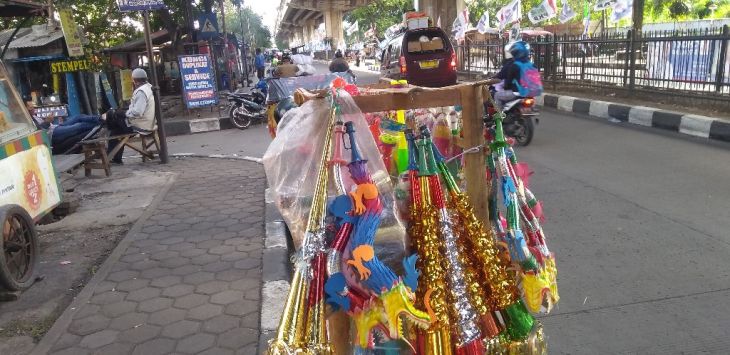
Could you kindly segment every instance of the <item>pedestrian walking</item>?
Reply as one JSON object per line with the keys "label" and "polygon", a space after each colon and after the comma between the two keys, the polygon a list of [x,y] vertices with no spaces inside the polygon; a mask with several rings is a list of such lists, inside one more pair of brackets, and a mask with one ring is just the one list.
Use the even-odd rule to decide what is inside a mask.
{"label": "pedestrian walking", "polygon": [[262,53],[261,48],[257,48],[256,51],[255,62],[255,66],[257,73],[257,77],[260,81],[264,78],[265,68],[265,58],[263,54]]}

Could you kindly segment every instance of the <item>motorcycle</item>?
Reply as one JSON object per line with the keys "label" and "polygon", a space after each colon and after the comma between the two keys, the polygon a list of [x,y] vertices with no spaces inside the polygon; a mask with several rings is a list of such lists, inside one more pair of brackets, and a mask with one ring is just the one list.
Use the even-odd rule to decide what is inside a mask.
{"label": "motorcycle", "polygon": [[266,118],[266,107],[264,106],[265,98],[262,93],[253,93],[257,89],[253,89],[251,94],[237,93],[228,94],[228,99],[230,103],[228,109],[230,122],[238,129],[246,129],[253,123],[258,123],[263,122]]}
{"label": "motorcycle", "polygon": [[[503,122],[503,129],[506,136],[513,138],[519,146],[525,146],[529,145],[534,136],[535,124],[540,122],[537,117],[538,111],[534,109],[535,99],[531,97],[519,97],[506,103],[501,111],[506,114]],[[497,112],[497,108],[493,106],[491,102],[485,104],[484,122],[486,126],[490,131],[494,126],[494,120],[493,116]]]}

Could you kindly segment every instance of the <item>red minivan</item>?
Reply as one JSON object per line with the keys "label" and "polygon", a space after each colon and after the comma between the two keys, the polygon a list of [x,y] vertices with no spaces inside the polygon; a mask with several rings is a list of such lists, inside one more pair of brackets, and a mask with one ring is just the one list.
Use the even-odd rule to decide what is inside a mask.
{"label": "red minivan", "polygon": [[435,27],[407,30],[390,40],[382,53],[381,62],[381,76],[399,80],[407,80],[409,84],[428,87],[442,87],[456,84],[457,78],[457,68],[456,55],[447,35],[442,29]]}

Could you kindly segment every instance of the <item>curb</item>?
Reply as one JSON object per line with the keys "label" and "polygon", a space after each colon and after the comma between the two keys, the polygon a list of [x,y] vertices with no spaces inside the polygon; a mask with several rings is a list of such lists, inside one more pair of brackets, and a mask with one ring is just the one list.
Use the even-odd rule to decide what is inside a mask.
{"label": "curb", "polygon": [[74,316],[80,308],[90,300],[97,285],[105,279],[110,272],[114,264],[118,262],[124,252],[135,239],[143,225],[164,199],[176,180],[176,176],[172,175],[168,181],[138,219],[132,226],[124,237],[117,245],[98,270],[74,299],[65,309],[61,315],[56,319],[51,328],[36,345],[30,355],[40,355],[47,354],[55,342],[66,330],[72,321]]}
{"label": "curb", "polygon": [[164,122],[165,132],[167,136],[189,135],[189,134],[216,131],[235,128],[230,122],[228,117],[214,117],[210,118],[204,118],[188,120],[182,120],[168,121]]}
{"label": "curb", "polygon": [[537,98],[535,104],[563,111],[605,119],[614,122],[626,122],[632,124],[666,130],[701,138],[730,142],[730,121],[717,118],[664,110],[642,106],[631,106],[596,100],[589,100],[568,96],[546,94]]}
{"label": "curb", "polygon": [[275,336],[289,291],[291,275],[291,265],[289,253],[290,237],[285,223],[275,204],[269,187],[265,191],[265,224],[266,232],[263,256],[263,264],[262,277],[263,281],[260,324],[259,347],[259,353],[264,353],[268,346],[269,341]]}

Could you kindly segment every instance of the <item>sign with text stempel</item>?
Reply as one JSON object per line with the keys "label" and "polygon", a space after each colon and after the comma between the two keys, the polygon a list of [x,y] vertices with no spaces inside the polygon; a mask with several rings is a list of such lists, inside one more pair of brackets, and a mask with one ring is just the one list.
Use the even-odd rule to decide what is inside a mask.
{"label": "sign with text stempel", "polygon": [[163,0],[117,0],[120,11],[124,12],[133,11],[150,10],[165,9],[166,7]]}
{"label": "sign with text stempel", "polygon": [[186,105],[188,109],[217,105],[218,99],[211,61],[209,55],[182,55],[178,57],[183,89],[183,94]]}

